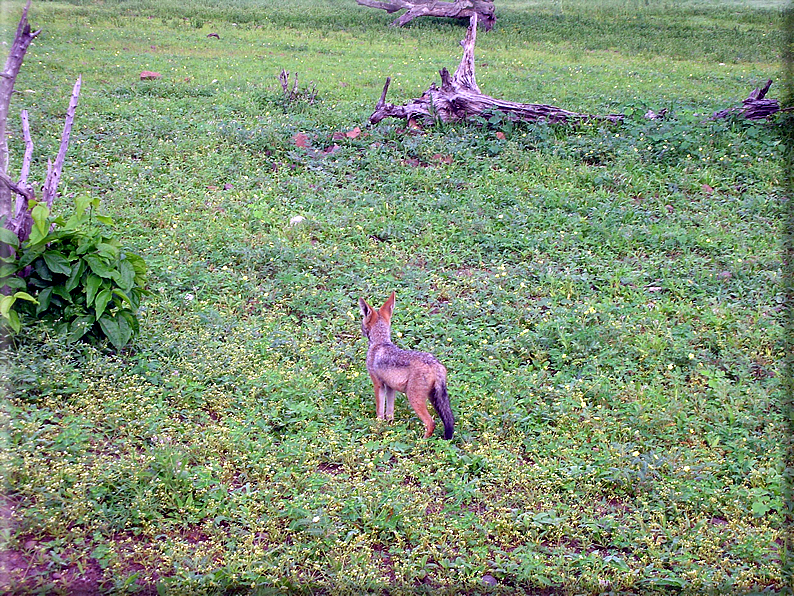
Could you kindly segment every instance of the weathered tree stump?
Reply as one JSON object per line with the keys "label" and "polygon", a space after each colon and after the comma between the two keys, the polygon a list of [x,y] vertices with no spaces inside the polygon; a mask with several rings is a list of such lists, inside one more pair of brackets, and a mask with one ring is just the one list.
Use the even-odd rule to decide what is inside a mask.
{"label": "weathered tree stump", "polygon": [[371,123],[375,124],[389,117],[407,119],[437,119],[443,122],[456,122],[479,116],[490,111],[498,111],[506,114],[508,118],[528,122],[548,121],[565,123],[598,120],[618,122],[624,118],[618,114],[599,116],[572,112],[558,107],[542,104],[526,104],[498,99],[482,94],[475,79],[474,50],[478,18],[476,14],[471,16],[466,38],[461,42],[464,50],[462,60],[452,76],[445,67],[440,71],[441,79],[441,87],[437,87],[435,83],[419,98],[400,106],[385,102],[391,78],[387,77],[381,96],[370,119]]}
{"label": "weathered tree stump", "polygon": [[392,22],[392,26],[402,26],[416,18],[424,16],[459,18],[469,18],[476,15],[481,27],[487,31],[492,28],[496,19],[493,0],[455,0],[451,1],[435,0],[356,0],[359,5],[386,10],[390,14],[404,9],[408,11]]}
{"label": "weathered tree stump", "polygon": [[725,118],[732,114],[738,114],[750,120],[758,120],[767,118],[780,110],[780,106],[778,100],[765,98],[766,94],[771,86],[773,81],[770,78],[763,87],[754,89],[750,94],[747,99],[743,100],[741,107],[728,108],[714,113],[711,119]]}

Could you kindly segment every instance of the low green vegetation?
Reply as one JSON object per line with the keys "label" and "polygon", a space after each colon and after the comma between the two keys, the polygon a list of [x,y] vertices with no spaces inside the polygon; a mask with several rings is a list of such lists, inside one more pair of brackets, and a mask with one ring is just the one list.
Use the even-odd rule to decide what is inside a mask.
{"label": "low green vegetation", "polygon": [[21,313],[27,322],[40,321],[69,343],[80,339],[108,341],[117,349],[123,349],[140,329],[136,312],[144,295],[147,269],[144,260],[138,255],[125,251],[117,238],[99,227],[114,225],[111,218],[93,213],[101,201],[84,196],[78,198],[71,218],[52,217],[45,202],[37,203],[30,211],[33,219],[30,237],[20,244],[15,236],[10,239],[10,246],[15,249],[2,282],[10,290],[17,290],[3,298],[8,307],[0,309],[12,332],[20,333],[22,325]]}
{"label": "low green vegetation", "polygon": [[[8,593],[356,593],[730,593],[784,591],[784,491],[779,443],[787,422],[781,405],[782,297],[779,240],[784,211],[778,124],[708,119],[714,111],[739,104],[755,86],[779,77],[780,2],[550,0],[497,2],[498,25],[477,39],[477,77],[483,93],[516,101],[549,103],[578,112],[627,114],[623,125],[517,125],[494,113],[478,123],[413,128],[395,120],[366,126],[387,75],[393,77],[389,101],[408,102],[458,63],[463,26],[450,20],[421,19],[403,30],[386,27],[393,16],[348,2],[114,2],[34,3],[29,20],[44,31],[31,48],[19,78],[11,114],[27,107],[37,139],[34,171],[54,152],[72,84],[80,73],[84,82],[59,198],[53,208],[68,218],[75,201],[99,200],[99,212],[113,218],[122,250],[141,255],[148,267],[147,291],[137,313],[139,333],[126,348],[69,339],[28,316],[3,353],[3,590]],[[454,440],[422,439],[422,425],[399,396],[392,426],[376,420],[356,299],[381,304],[395,290],[394,339],[399,346],[433,352],[446,364],[456,426]],[[286,100],[276,77],[282,68],[299,74],[300,88],[316,82],[317,101]],[[11,41],[20,3],[5,6],[4,39]],[[11,148],[20,161],[18,123],[11,121]],[[159,80],[139,81],[143,69],[161,73]],[[646,120],[645,112],[665,110],[664,120]]]}

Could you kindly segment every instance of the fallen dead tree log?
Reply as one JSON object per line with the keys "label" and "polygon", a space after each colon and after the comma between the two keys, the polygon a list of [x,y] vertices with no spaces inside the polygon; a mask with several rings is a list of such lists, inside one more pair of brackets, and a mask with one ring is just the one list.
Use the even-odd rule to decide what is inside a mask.
{"label": "fallen dead tree log", "polygon": [[405,9],[405,13],[392,22],[392,26],[402,26],[416,18],[424,16],[459,18],[469,18],[476,15],[482,28],[487,31],[492,28],[496,19],[493,0],[455,0],[451,1],[433,0],[356,0],[359,5],[386,10],[390,14]]}
{"label": "fallen dead tree log", "polygon": [[[381,96],[370,118],[370,123],[375,124],[387,118],[457,122],[485,115],[491,112],[501,112],[511,120],[529,122],[573,123],[587,121],[621,122],[625,117],[621,114],[595,115],[572,112],[559,107],[543,104],[527,104],[497,99],[482,93],[477,85],[475,77],[474,54],[478,16],[474,13],[470,18],[470,23],[465,39],[460,43],[463,47],[463,55],[455,73],[451,75],[445,67],[440,71],[441,86],[432,83],[422,96],[402,105],[387,103],[386,98],[392,77],[387,77]],[[714,113],[710,119],[725,118],[735,113],[749,120],[760,120],[765,119],[780,111],[788,112],[793,108],[781,108],[778,100],[765,98],[772,83],[771,78],[764,86],[753,90],[741,106],[725,109]],[[654,120],[666,117],[668,110],[661,110],[658,114],[649,109],[646,119]],[[357,0],[363,3],[377,0]]]}
{"label": "fallen dead tree log", "polygon": [[497,99],[483,94],[477,85],[475,78],[474,51],[478,18],[476,14],[471,16],[466,38],[461,42],[464,50],[461,62],[452,76],[445,67],[440,71],[441,87],[433,83],[421,97],[403,105],[396,105],[385,102],[391,78],[387,77],[381,96],[370,119],[371,124],[375,124],[386,118],[441,120],[443,122],[455,122],[469,119],[491,111],[498,111],[517,121],[532,122],[542,121],[567,123],[598,120],[618,122],[624,118],[619,114],[600,116],[573,112],[558,107],[542,104],[526,104]]}

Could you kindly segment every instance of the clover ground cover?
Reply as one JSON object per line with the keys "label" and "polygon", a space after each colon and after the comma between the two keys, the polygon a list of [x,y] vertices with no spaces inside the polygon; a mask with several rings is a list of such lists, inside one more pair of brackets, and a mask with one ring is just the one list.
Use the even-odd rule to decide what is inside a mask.
{"label": "clover ground cover", "polygon": [[[78,73],[85,80],[60,201],[66,210],[74,193],[99,197],[127,243],[148,260],[152,277],[135,348],[119,354],[64,342],[35,327],[6,350],[3,452],[7,592],[75,589],[211,593],[229,591],[366,591],[563,589],[579,593],[781,589],[783,491],[778,437],[785,426],[780,404],[780,267],[777,238],[783,217],[778,136],[771,125],[705,121],[707,114],[739,102],[757,84],[778,76],[778,4],[604,2],[505,2],[496,29],[478,39],[478,82],[486,93],[515,100],[547,102],[584,112],[626,112],[621,127],[451,125],[412,130],[397,122],[365,127],[386,75],[394,76],[391,101],[406,101],[428,87],[440,67],[456,65],[463,28],[443,20],[420,21],[403,31],[386,28],[390,18],[350,2],[47,4],[33,5],[31,22],[44,28],[21,72],[15,106],[29,108],[37,138],[37,161],[53,154],[65,100]],[[378,302],[396,288],[395,342],[434,353],[447,365],[458,426],[454,441],[420,440],[420,424],[401,400],[392,426],[376,422],[355,303],[360,294]],[[319,102],[284,102],[276,77],[282,67],[317,83]],[[647,108],[672,110],[670,119],[651,123],[642,117]],[[141,69],[162,72],[159,81],[137,81]],[[295,146],[296,134],[305,135],[310,147]]]}

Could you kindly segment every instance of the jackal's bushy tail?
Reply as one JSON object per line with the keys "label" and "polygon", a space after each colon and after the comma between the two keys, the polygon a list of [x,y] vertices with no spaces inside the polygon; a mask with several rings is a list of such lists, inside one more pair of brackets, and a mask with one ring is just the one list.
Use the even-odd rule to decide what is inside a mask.
{"label": "jackal's bushy tail", "polygon": [[431,391],[430,398],[432,405],[444,424],[444,438],[448,440],[452,438],[454,430],[454,419],[449,400],[446,383],[442,380],[436,382]]}

